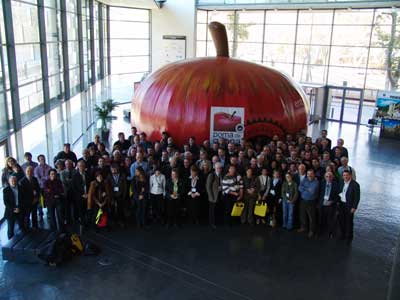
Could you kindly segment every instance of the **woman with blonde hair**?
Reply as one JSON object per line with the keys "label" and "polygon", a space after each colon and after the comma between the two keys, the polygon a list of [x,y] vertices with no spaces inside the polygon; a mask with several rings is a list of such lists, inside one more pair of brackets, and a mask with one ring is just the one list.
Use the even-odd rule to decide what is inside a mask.
{"label": "woman with blonde hair", "polygon": [[5,187],[9,185],[9,179],[10,175],[14,173],[13,167],[17,164],[17,162],[13,157],[7,157],[5,161],[5,165],[2,171],[2,175],[1,178],[2,182],[2,186]]}

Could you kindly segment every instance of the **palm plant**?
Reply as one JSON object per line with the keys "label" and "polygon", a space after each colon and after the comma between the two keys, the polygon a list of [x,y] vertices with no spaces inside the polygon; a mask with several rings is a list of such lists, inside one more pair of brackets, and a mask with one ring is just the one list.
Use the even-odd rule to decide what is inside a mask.
{"label": "palm plant", "polygon": [[112,118],[111,114],[117,105],[112,98],[107,100],[101,103],[101,105],[95,105],[94,109],[97,114],[98,119],[101,120],[101,127],[100,127],[103,132],[108,130],[107,125],[107,121],[111,120]]}

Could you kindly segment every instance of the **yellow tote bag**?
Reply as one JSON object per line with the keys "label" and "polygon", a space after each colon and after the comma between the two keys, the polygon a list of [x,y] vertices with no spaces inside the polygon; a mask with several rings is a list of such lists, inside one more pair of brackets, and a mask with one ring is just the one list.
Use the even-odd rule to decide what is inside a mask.
{"label": "yellow tote bag", "polygon": [[42,208],[45,208],[45,203],[43,194],[41,192],[39,199],[39,203]]}
{"label": "yellow tote bag", "polygon": [[233,207],[231,214],[232,217],[237,217],[241,216],[242,213],[244,208],[244,203],[242,202],[236,202]]}
{"label": "yellow tote bag", "polygon": [[268,211],[268,207],[266,203],[264,202],[256,202],[254,209],[254,215],[261,217],[265,217]]}

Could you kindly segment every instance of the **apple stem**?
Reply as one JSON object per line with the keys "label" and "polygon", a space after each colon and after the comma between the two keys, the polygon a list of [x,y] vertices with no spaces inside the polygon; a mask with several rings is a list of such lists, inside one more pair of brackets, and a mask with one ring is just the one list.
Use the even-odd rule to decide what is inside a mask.
{"label": "apple stem", "polygon": [[231,121],[232,119],[236,113],[236,111],[234,111],[230,117]]}
{"label": "apple stem", "polygon": [[227,34],[225,25],[222,24],[218,22],[211,22],[208,26],[209,29],[211,33],[215,48],[216,48],[217,56],[222,57],[229,57],[229,50]]}

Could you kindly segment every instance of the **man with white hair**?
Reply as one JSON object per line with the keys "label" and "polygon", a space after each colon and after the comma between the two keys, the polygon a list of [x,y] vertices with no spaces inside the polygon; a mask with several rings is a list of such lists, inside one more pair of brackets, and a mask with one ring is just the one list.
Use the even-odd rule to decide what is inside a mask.
{"label": "man with white hair", "polygon": [[17,177],[14,173],[9,176],[8,182],[9,184],[3,191],[3,196],[5,207],[5,218],[7,219],[8,229],[7,231],[8,239],[11,239],[14,235],[14,231],[15,223],[17,222],[21,231],[24,233],[26,232],[24,221],[24,214],[25,208],[22,189],[17,183]]}
{"label": "man with white hair", "polygon": [[338,173],[342,176],[344,171],[346,170],[350,172],[353,180],[356,180],[356,172],[354,168],[348,165],[348,157],[344,156],[342,157],[341,158],[341,165],[338,169]]}

